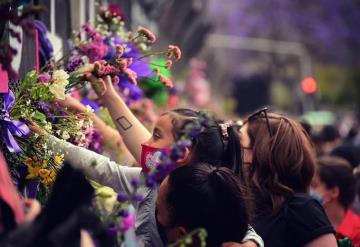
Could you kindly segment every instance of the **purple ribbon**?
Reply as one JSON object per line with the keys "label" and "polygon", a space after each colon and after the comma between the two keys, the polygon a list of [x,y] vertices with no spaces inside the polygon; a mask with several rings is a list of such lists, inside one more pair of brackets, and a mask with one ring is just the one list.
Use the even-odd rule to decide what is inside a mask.
{"label": "purple ribbon", "polygon": [[25,137],[29,135],[30,133],[30,129],[23,122],[15,120],[12,120],[9,115],[9,110],[12,106],[15,100],[15,97],[13,93],[9,90],[9,92],[3,96],[4,102],[2,109],[1,108],[0,119],[1,133],[7,147],[10,152],[21,152],[22,150],[17,143],[13,135],[15,135],[19,137]]}

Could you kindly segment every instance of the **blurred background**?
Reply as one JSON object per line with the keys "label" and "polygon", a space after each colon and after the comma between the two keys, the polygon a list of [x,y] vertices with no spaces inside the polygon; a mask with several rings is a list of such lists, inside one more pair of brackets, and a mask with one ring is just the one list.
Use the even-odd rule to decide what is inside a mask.
{"label": "blurred background", "polygon": [[[184,55],[181,63],[174,67],[173,77],[185,100],[200,108],[206,107],[228,114],[237,114],[242,115],[266,104],[277,110],[283,111],[307,118],[314,123],[333,123],[339,116],[356,119],[360,108],[360,1],[354,0],[231,0],[111,0],[105,1],[83,0],[33,0],[34,4],[47,6],[47,11],[36,17],[44,22],[50,32],[56,55],[66,51],[71,30],[77,29],[86,21],[94,22],[96,8],[103,6],[116,5],[122,10],[128,28],[136,29],[140,24],[157,33],[159,47],[172,43],[180,46]],[[30,43],[24,42],[22,49],[23,58],[19,60],[20,71],[27,71],[33,66],[30,51],[35,47]]]}

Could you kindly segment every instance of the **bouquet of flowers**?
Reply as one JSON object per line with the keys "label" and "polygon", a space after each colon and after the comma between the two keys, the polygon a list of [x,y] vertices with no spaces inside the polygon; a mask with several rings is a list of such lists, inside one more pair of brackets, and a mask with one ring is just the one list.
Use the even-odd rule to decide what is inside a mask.
{"label": "bouquet of flowers", "polygon": [[[118,86],[118,91],[128,104],[143,97],[143,91],[137,86],[138,82],[146,78],[150,78],[160,84],[162,84],[169,88],[173,87],[172,81],[161,72],[160,67],[170,68],[174,62],[181,58],[181,51],[176,45],[169,45],[167,51],[152,52],[151,47],[156,41],[156,36],[149,30],[140,26],[136,32],[127,31],[123,21],[116,11],[105,10],[101,10],[96,19],[97,21],[94,28],[88,23],[83,24],[81,31],[74,32],[73,37],[73,51],[66,66],[68,72],[70,72],[82,65],[91,63],[93,65],[88,67],[88,76],[93,75],[97,77],[102,77],[110,75]],[[153,64],[149,62],[149,58],[154,56],[165,55],[167,59],[165,64]],[[100,78],[98,87],[106,86]]]}
{"label": "bouquet of flowers", "polygon": [[[47,193],[55,179],[58,171],[61,167],[63,160],[63,154],[59,153],[55,153],[47,148],[47,140],[45,136],[31,133],[28,125],[40,126],[50,134],[56,136],[65,141],[69,141],[85,147],[92,141],[89,138],[92,132],[92,122],[90,118],[91,109],[83,114],[74,114],[61,107],[55,100],[65,99],[65,92],[74,77],[63,70],[49,70],[42,73],[34,71],[28,72],[23,79],[18,82],[18,92],[14,93],[10,90],[7,94],[3,94],[3,102],[0,120],[1,130],[1,134],[4,144],[3,150],[11,166],[10,171],[19,184],[24,183],[24,180],[38,180],[43,190]],[[32,192],[28,191],[33,195],[38,188],[31,188]]]}

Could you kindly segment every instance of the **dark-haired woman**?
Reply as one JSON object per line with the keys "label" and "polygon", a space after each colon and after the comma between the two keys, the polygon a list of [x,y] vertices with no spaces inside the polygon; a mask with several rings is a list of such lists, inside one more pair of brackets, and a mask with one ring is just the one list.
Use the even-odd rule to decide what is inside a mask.
{"label": "dark-haired woman", "polygon": [[322,156],[317,161],[317,171],[312,183],[312,194],[317,196],[324,208],[328,216],[331,223],[336,230],[336,236],[340,239],[346,237],[350,239],[355,246],[360,246],[360,217],[351,210],[351,206],[354,200],[356,191],[356,181],[350,163],[341,158],[329,156]]}
{"label": "dark-haired woman", "polygon": [[[183,237],[195,229],[202,228],[207,230],[206,247],[219,247],[222,243],[229,242],[241,242],[248,229],[249,215],[244,192],[238,178],[234,172],[227,168],[223,167],[217,168],[204,163],[200,163],[179,167],[169,174],[161,184],[156,204],[157,213],[156,217],[162,233],[169,242],[175,242]],[[194,246],[200,246],[196,239],[194,239]]]}
{"label": "dark-haired woman", "polygon": [[283,115],[267,113],[266,108],[251,115],[240,130],[240,136],[243,153],[243,165],[249,187],[254,195],[255,203],[255,229],[263,239],[266,247],[274,247],[289,246],[296,247],[305,246],[309,247],[322,246],[332,247],[337,245],[333,229],[321,205],[307,194],[315,169],[315,156],[313,148],[307,135],[299,123],[292,119]]}

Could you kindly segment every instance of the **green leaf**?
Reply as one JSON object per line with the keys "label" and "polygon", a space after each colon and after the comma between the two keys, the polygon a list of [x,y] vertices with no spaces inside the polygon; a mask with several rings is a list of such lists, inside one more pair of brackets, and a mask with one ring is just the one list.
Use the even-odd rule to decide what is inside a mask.
{"label": "green leaf", "polygon": [[23,80],[21,81],[20,86],[20,91],[21,91],[25,89],[31,89],[34,84],[38,81],[38,75],[35,70],[28,72],[25,76]]}
{"label": "green leaf", "polygon": [[46,124],[46,118],[45,114],[42,113],[38,111],[35,111],[34,115],[32,116],[33,120],[34,120],[38,123],[41,123]]}

